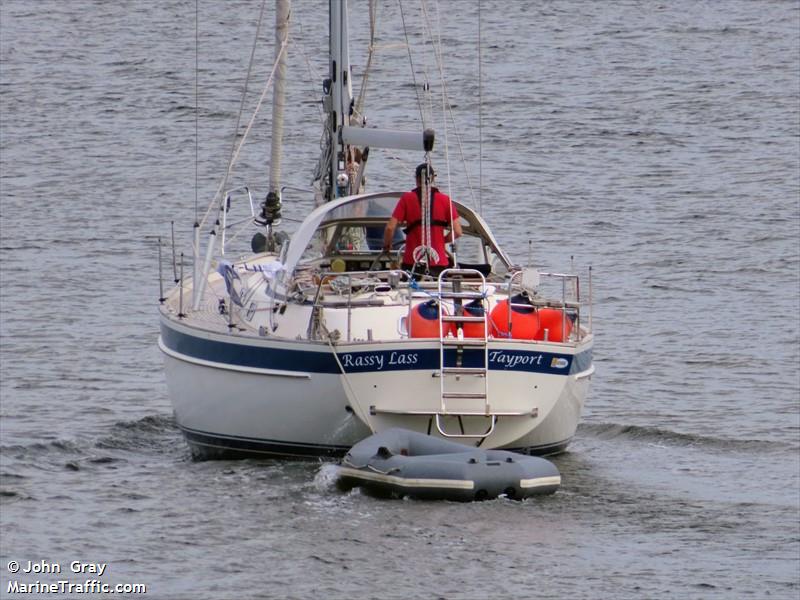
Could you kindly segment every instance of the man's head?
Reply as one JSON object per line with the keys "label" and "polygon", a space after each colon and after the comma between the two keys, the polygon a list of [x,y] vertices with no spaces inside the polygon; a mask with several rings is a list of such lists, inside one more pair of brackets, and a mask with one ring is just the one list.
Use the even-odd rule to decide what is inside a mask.
{"label": "man's head", "polygon": [[422,182],[425,175],[426,169],[428,176],[428,182],[432,182],[435,176],[435,173],[431,165],[430,167],[425,163],[420,163],[416,168],[415,174],[418,187]]}

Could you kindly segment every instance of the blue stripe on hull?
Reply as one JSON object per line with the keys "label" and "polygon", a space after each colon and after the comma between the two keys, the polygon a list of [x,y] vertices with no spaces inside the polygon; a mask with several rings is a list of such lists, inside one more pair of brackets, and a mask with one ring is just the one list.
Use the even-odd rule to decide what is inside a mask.
{"label": "blue stripe on hull", "polygon": [[[330,374],[339,374],[340,370],[330,349],[320,351],[246,345],[207,339],[179,332],[161,323],[161,338],[166,347],[180,354],[207,361],[244,367]],[[592,361],[592,350],[588,349],[577,355],[524,350],[496,349],[489,345],[489,368],[493,371],[505,371],[539,373],[562,375],[580,372],[588,369]],[[382,372],[409,370],[439,370],[439,349],[427,349],[387,350],[355,352],[339,352],[338,356],[346,373]],[[483,350],[464,349],[460,367],[483,367]],[[456,366],[457,350],[445,350],[445,366]]]}
{"label": "blue stripe on hull", "polygon": [[[192,450],[193,457],[201,460],[252,457],[274,457],[315,458],[326,457],[335,458],[344,456],[350,448],[349,446],[292,443],[283,441],[222,435],[195,430],[179,426]],[[565,450],[571,440],[567,439],[556,443],[532,447],[506,449],[518,453],[541,456],[557,454]]]}
{"label": "blue stripe on hull", "polygon": [[340,371],[333,356],[329,350],[323,352],[307,351],[246,345],[206,339],[182,333],[174,330],[162,323],[161,328],[161,337],[165,346],[174,351],[187,356],[208,361],[245,367],[293,371],[339,374]]}

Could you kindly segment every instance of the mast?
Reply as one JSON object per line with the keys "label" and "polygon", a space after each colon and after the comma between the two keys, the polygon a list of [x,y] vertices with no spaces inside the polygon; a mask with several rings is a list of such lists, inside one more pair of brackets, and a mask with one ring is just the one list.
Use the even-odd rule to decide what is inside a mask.
{"label": "mast", "polygon": [[347,18],[348,14],[347,0],[329,0],[330,14],[330,73],[332,104],[330,118],[331,143],[330,184],[328,194],[329,200],[349,194],[350,187],[347,166],[346,148],[341,135],[343,127],[350,125],[350,119],[353,109],[353,99],[351,77]]}
{"label": "mast", "polygon": [[273,91],[272,122],[272,131],[268,193],[262,207],[262,217],[268,229],[267,240],[267,246],[269,250],[274,250],[274,242],[272,234],[272,225],[281,218],[280,180],[284,115],[286,80],[286,45],[288,37],[291,0],[277,0],[276,5],[275,28],[275,58],[277,62]]}
{"label": "mast", "polygon": [[272,133],[269,184],[269,191],[280,195],[280,189],[281,151],[284,117],[287,52],[283,50],[288,37],[290,9],[290,0],[277,0],[276,11],[275,32],[276,36],[275,55],[278,64],[275,74],[273,93]]}
{"label": "mast", "polygon": [[435,136],[433,130],[426,130],[420,133],[368,128],[362,114],[360,122],[353,122],[354,107],[347,18],[348,14],[347,0],[329,0],[329,76],[323,83],[322,108],[327,115],[322,154],[314,175],[315,198],[317,205],[351,194],[359,193],[370,148],[374,147],[423,151],[427,154],[432,150]]}

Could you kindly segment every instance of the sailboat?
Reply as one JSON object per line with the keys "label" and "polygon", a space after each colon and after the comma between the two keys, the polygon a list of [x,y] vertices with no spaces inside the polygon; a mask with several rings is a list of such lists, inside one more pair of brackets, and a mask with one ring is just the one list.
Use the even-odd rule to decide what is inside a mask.
{"label": "sailboat", "polygon": [[[447,266],[433,270],[433,228],[455,230],[455,222],[434,224],[426,201],[434,192],[427,168],[419,191],[422,235],[412,270],[401,267],[403,236],[397,233],[388,252],[383,249],[383,232],[403,192],[364,190],[364,175],[371,149],[388,148],[431,166],[437,137],[433,130],[399,131],[370,128],[354,115],[346,0],[330,0],[329,74],[323,83],[324,141],[315,183],[316,206],[290,236],[278,230],[282,202],[279,175],[287,32],[290,20],[289,0],[278,0],[276,14],[276,59],[273,68],[273,150],[268,194],[259,206],[250,190],[220,190],[212,205],[216,218],[205,235],[195,226],[191,274],[173,257],[177,284],[161,294],[159,346],[164,356],[166,380],[177,423],[196,458],[263,456],[304,457],[339,456],[372,433],[401,428],[475,447],[543,455],[564,451],[576,432],[592,375],[591,278],[587,313],[578,275],[518,267],[500,246],[480,213],[463,203],[452,201],[462,236],[447,248]],[[242,200],[253,232],[250,254],[233,258],[225,252],[236,199]]]}

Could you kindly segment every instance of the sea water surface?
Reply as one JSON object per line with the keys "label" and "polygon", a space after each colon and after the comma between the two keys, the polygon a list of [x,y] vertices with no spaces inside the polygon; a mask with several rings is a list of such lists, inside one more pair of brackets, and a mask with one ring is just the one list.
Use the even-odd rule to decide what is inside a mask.
{"label": "sea water surface", "polygon": [[[194,462],[174,423],[157,348],[159,298],[156,235],[168,242],[173,219],[178,249],[188,253],[192,223],[214,194],[228,162],[261,1],[192,0],[2,0],[0,18],[0,597],[16,597],[11,582],[145,584],[152,598],[797,598],[800,591],[800,6],[796,0],[696,2],[692,0],[379,2],[379,35],[366,103],[372,125],[414,127],[421,111],[415,92],[436,75],[421,5],[444,47],[442,68],[459,135],[439,123],[435,163],[450,194],[478,207],[516,262],[592,276],[596,368],[583,420],[568,452],[553,459],[563,475],[563,487],[551,497],[518,502],[502,499],[478,503],[383,501],[334,489],[331,463],[266,460]],[[294,0],[283,178],[287,185],[307,189],[319,148],[321,79],[326,75],[326,2]],[[271,119],[266,111],[257,118],[230,185],[248,183],[261,195],[265,192]],[[418,156],[374,153],[368,174],[372,188],[408,188]],[[271,70],[273,7],[268,1],[240,131],[246,126]],[[351,1],[354,73],[360,82],[368,44],[366,2]],[[291,230],[313,205],[308,193],[287,190],[283,224]],[[103,574],[72,571],[72,562],[106,564]],[[441,108],[441,95],[423,97],[423,112]],[[42,572],[12,573],[14,560],[24,570],[30,560]]]}

